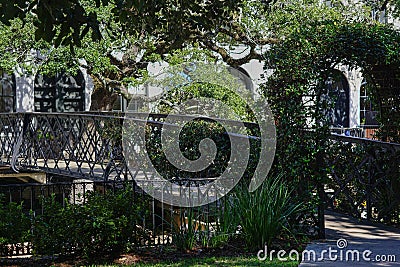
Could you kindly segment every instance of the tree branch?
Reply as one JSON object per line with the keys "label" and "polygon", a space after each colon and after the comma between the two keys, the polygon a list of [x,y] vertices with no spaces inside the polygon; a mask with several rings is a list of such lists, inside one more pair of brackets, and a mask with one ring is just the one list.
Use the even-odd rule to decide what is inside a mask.
{"label": "tree branch", "polygon": [[262,55],[257,53],[255,50],[256,47],[254,43],[248,46],[250,46],[250,53],[245,56],[241,58],[237,59],[234,58],[230,56],[229,52],[224,48],[220,46],[208,39],[203,39],[200,44],[201,44],[203,48],[212,50],[213,51],[219,54],[222,58],[222,60],[232,67],[237,67],[242,65],[248,62],[253,59],[262,60],[264,59]]}

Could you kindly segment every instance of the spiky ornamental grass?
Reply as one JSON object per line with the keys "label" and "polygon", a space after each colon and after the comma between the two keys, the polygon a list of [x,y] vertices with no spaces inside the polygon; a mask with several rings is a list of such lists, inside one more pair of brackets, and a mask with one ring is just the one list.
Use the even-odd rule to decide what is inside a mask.
{"label": "spiky ornamental grass", "polygon": [[249,192],[245,186],[238,187],[235,194],[236,200],[236,211],[239,218],[242,234],[249,249],[258,249],[262,248],[266,245],[271,245],[272,240],[285,230],[290,231],[290,227],[288,222],[288,218],[300,211],[301,203],[295,203],[291,195],[292,191],[287,183],[278,176],[266,180],[262,186],[253,192]]}

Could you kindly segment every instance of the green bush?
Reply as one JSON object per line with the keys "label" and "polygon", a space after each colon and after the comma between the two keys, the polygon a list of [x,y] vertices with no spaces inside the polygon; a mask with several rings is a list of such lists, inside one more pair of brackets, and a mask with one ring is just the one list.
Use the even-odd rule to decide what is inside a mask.
{"label": "green bush", "polygon": [[[168,143],[167,141],[161,139],[162,128],[158,126],[153,126],[149,125],[146,129],[146,151],[153,165],[162,176],[170,180],[193,178],[206,178],[218,177],[226,170],[231,154],[230,136],[225,133],[229,130],[239,134],[245,134],[250,133],[251,129],[231,125],[225,129],[223,124],[212,119],[202,118],[198,118],[191,121],[182,120],[176,117],[177,124],[185,122],[181,132],[179,132],[179,148],[183,156],[190,160],[196,160],[208,153],[200,153],[199,145],[201,141],[208,138],[213,140],[216,146],[217,150],[215,158],[209,166],[202,171],[194,172],[185,171],[178,168],[169,162],[165,153],[166,149],[170,146],[176,146],[175,142]],[[156,110],[158,113],[167,114],[175,114],[176,110],[180,110],[177,114],[193,114],[192,111],[203,107],[193,104],[194,106],[183,108],[182,105],[188,101],[203,98],[210,98],[223,103],[227,106],[232,109],[236,116],[232,116],[232,114],[220,114],[223,110],[214,111],[223,119],[227,119],[240,120],[248,122],[255,121],[254,114],[239,95],[228,89],[220,85],[209,83],[195,83],[173,88],[165,93]],[[229,121],[224,123],[229,125]],[[167,128],[172,132],[172,128]]]}
{"label": "green bush", "polygon": [[161,136],[161,129],[149,129],[146,139],[146,150],[153,165],[162,176],[170,180],[192,178],[204,178],[219,177],[225,170],[230,158],[230,145],[229,136],[225,134],[225,129],[218,123],[199,119],[187,123],[180,134],[179,142],[180,150],[185,157],[191,160],[195,160],[200,158],[201,154],[199,149],[200,141],[209,138],[213,140],[217,148],[217,153],[212,164],[203,170],[196,172],[191,172],[179,169],[169,162],[164,152],[167,147],[174,144],[162,143]]}
{"label": "green bush", "polygon": [[43,208],[43,214],[34,217],[33,224],[32,240],[34,248],[34,253],[37,254],[53,255],[59,253],[63,253],[64,243],[68,242],[65,238],[69,237],[65,231],[65,226],[71,221],[66,215],[63,209],[62,205],[55,200],[55,194],[50,197],[41,199]]}
{"label": "green bush", "polygon": [[290,230],[289,219],[300,211],[300,204],[294,202],[289,185],[283,181],[280,177],[274,177],[266,180],[261,187],[254,192],[250,193],[244,183],[236,189],[234,196],[236,215],[240,220],[241,233],[244,238],[249,249],[258,249],[262,248],[266,245],[270,245],[273,239],[281,234],[283,230]]}
{"label": "green bush", "polygon": [[118,252],[127,251],[131,245],[145,242],[149,238],[144,230],[139,226],[144,216],[147,216],[145,201],[137,196],[134,196],[131,187],[120,191],[103,194],[96,192],[89,193],[86,198],[86,203],[82,204],[66,204],[63,206],[59,203],[55,201],[55,196],[50,197],[43,200],[43,215],[37,216],[34,221],[33,242],[35,253],[46,255],[75,253],[82,256],[89,257],[101,254],[109,254],[118,251]]}
{"label": "green bush", "polygon": [[15,203],[13,202],[4,204],[1,200],[0,203],[0,254],[7,255],[7,245],[22,243],[29,241],[31,232],[31,225],[30,216],[22,211],[22,203]]}

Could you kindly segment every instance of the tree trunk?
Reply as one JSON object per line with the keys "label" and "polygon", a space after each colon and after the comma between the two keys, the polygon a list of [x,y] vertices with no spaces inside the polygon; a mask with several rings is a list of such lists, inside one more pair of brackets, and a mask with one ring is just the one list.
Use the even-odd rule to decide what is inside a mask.
{"label": "tree trunk", "polygon": [[93,80],[94,87],[91,96],[91,104],[90,111],[111,111],[114,104],[118,97],[118,93],[110,92],[105,84],[96,77],[94,75],[90,75]]}

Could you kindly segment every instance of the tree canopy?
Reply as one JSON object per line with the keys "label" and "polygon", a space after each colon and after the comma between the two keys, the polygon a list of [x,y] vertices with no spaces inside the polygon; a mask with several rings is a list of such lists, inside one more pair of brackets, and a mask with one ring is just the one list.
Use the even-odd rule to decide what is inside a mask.
{"label": "tree canopy", "polygon": [[[9,71],[14,70],[16,65],[29,72],[51,73],[63,71],[73,73],[83,67],[95,81],[95,90],[93,94],[99,104],[93,109],[109,109],[115,96],[115,89],[129,99],[128,87],[141,82],[147,75],[146,67],[149,62],[164,60],[172,64],[181,63],[185,60],[206,60],[211,61],[220,59],[232,66],[239,66],[253,59],[269,61],[274,54],[266,52],[275,47],[279,48],[292,42],[308,42],[309,36],[296,41],[297,33],[306,29],[316,28],[330,20],[340,25],[374,25],[370,13],[376,7],[367,1],[351,6],[342,5],[339,1],[331,1],[329,5],[314,0],[290,1],[252,1],[248,0],[234,1],[229,0],[209,1],[198,0],[192,1],[125,1],[121,0],[105,1],[71,0],[49,1],[10,1],[0,0],[0,5],[2,9],[0,31],[3,37],[0,43],[0,68]],[[317,43],[324,41],[315,37],[315,43],[295,48],[311,55],[334,51],[326,51]],[[232,48],[242,46],[240,55],[232,53]],[[341,43],[339,39],[336,44],[352,49],[351,43]],[[363,29],[353,29],[362,35]],[[307,34],[316,34],[320,34],[310,30]],[[273,68],[280,69],[279,65],[275,64]]]}
{"label": "tree canopy", "polygon": [[[47,73],[52,73],[62,71],[75,72],[80,68],[85,68],[96,83],[94,95],[103,103],[93,108],[110,109],[114,88],[118,88],[118,92],[124,94],[128,99],[127,87],[140,81],[146,74],[147,63],[162,60],[173,62],[190,58],[196,60],[221,58],[230,65],[238,66],[252,59],[262,59],[262,55],[256,52],[259,43],[250,38],[243,27],[249,17],[258,15],[248,7],[257,5],[256,11],[259,12],[268,6],[268,1],[253,3],[246,1],[232,1],[228,0],[212,1],[111,1],[63,0],[59,1],[0,1],[0,5],[2,9],[0,31],[3,37],[0,43],[1,58],[0,67],[10,72],[17,64],[25,71]],[[232,56],[228,46],[240,42],[249,48],[248,53],[239,58]]]}
{"label": "tree canopy", "polygon": [[[30,22],[33,14],[33,26],[36,40],[44,40],[57,46],[62,45],[73,48],[82,46],[82,39],[88,35],[95,41],[109,38],[116,39],[134,37],[135,45],[141,48],[144,43],[148,49],[148,42],[152,42],[154,46],[151,52],[155,52],[161,56],[175,49],[179,49],[191,42],[196,42],[209,49],[227,56],[221,47],[217,46],[215,40],[220,35],[250,43],[241,27],[241,19],[249,3],[245,1],[224,0],[212,1],[197,0],[193,1],[125,1],[121,0],[107,1],[101,0],[93,1],[81,0],[39,1],[0,1],[2,12],[0,18],[2,23],[9,26],[16,17],[25,22]],[[269,1],[260,1],[257,5],[259,9],[268,7]],[[232,58],[225,60],[232,60],[231,64],[235,64]]]}

